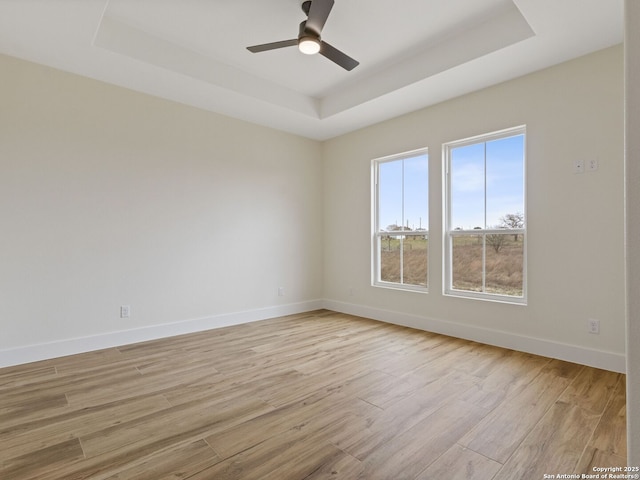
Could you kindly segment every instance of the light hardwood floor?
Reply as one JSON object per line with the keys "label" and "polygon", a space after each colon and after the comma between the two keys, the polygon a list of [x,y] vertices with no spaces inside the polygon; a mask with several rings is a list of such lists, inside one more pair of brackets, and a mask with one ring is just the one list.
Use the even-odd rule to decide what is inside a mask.
{"label": "light hardwood floor", "polygon": [[624,466],[626,462],[625,425],[625,377],[620,374],[326,311],[319,311],[8,368],[0,369],[0,479],[258,479],[290,480],[307,479],[414,479],[539,480],[546,474],[591,473],[592,466]]}

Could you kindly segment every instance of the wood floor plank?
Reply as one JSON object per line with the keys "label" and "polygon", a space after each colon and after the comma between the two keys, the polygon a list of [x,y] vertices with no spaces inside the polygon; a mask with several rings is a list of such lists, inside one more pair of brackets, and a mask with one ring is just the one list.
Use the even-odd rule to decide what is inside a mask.
{"label": "wood floor plank", "polygon": [[626,437],[626,383],[623,375],[617,384],[610,401],[607,405],[596,430],[589,444],[592,447],[602,452],[620,457],[627,458]]}
{"label": "wood floor plank", "polygon": [[8,370],[0,374],[0,393],[4,390],[22,386],[48,379],[57,375],[57,371],[54,365],[42,366],[30,369],[22,369]]}
{"label": "wood floor plank", "polygon": [[222,395],[228,399],[250,396],[259,397],[261,392],[284,385],[290,385],[302,376],[294,370],[279,370],[273,371],[265,369],[260,376],[253,372],[246,376],[229,376],[224,374],[196,379],[186,384],[180,384],[163,391],[163,395],[174,405],[179,405],[200,399],[207,402],[212,396]]}
{"label": "wood floor plank", "polygon": [[349,480],[452,478],[498,480],[536,479],[549,472],[586,472],[594,466],[621,464],[626,452],[626,407],[624,375],[329,311],[321,310],[0,369],[0,478],[56,480],[159,479],[310,480],[339,478]]}
{"label": "wood floor plank", "polygon": [[396,376],[405,378],[419,386],[423,386],[439,378],[444,374],[448,373],[452,369],[456,362],[464,357],[464,352],[471,348],[467,342],[457,339],[454,339],[437,345],[426,352],[418,352],[413,354],[403,355],[395,355],[390,361],[380,362],[378,368],[386,373]]}
{"label": "wood floor plank", "polygon": [[453,479],[460,480],[491,480],[501,467],[501,464],[481,455],[458,444],[457,443],[417,476],[415,480]]}
{"label": "wood floor plank", "polygon": [[[73,392],[94,389],[105,383],[105,378],[113,382],[117,382],[126,378],[139,378],[140,374],[131,366],[124,367],[110,366],[107,370],[103,365],[101,373],[94,371],[87,375],[75,375],[70,376],[59,372],[59,368],[54,365],[59,361],[68,363],[70,356],[62,359],[55,359],[49,362],[51,366],[47,366],[42,362],[37,362],[39,374],[47,372],[36,381],[34,376],[29,376],[30,380],[17,385],[6,385],[0,396],[0,424],[6,427],[38,417],[42,417],[54,414],[60,409],[64,409],[68,404],[68,395]],[[89,354],[90,360],[97,355]],[[8,371],[17,371],[14,367]],[[27,370],[22,369],[23,374]],[[75,357],[77,362],[79,357]]]}
{"label": "wood floor plank", "polygon": [[248,398],[241,401],[236,399],[223,405],[217,399],[206,402],[194,402],[164,409],[119,425],[95,432],[81,437],[83,447],[86,457],[90,458],[108,452],[116,451],[133,444],[144,444],[158,441],[158,439],[182,442],[186,439],[202,439],[216,431],[242,422],[273,409],[260,400]]}
{"label": "wood floor plank", "polygon": [[612,395],[615,388],[622,374],[593,368],[583,368],[580,373],[563,394],[560,398],[561,401],[577,405],[584,409],[597,414],[602,414]]}
{"label": "wood floor plank", "polygon": [[585,450],[573,473],[581,476],[583,475],[594,474],[594,467],[627,467],[627,456],[622,457],[609,452],[600,450],[592,446],[588,446]]}
{"label": "wood floor plank", "polygon": [[[178,455],[195,441],[188,438],[165,438],[151,439],[144,443],[129,444],[115,451],[111,451],[94,457],[74,460],[59,464],[52,464],[42,479],[60,480],[78,480],[82,479],[103,480],[119,473],[129,468],[134,468],[138,465],[145,464],[151,465],[164,462],[167,456]],[[208,450],[212,464],[218,461],[213,450]],[[177,465],[181,462],[177,457],[172,464]]]}
{"label": "wood floor plank", "polygon": [[384,374],[383,381],[366,386],[359,386],[357,396],[365,401],[382,409],[386,409],[396,403],[412,396],[419,388],[405,379],[396,377],[380,372]]}
{"label": "wood floor plank", "polygon": [[139,461],[133,461],[116,473],[105,476],[103,480],[154,480],[187,478],[204,470],[220,461],[216,454],[204,440],[200,440],[169,450],[161,457],[154,456],[145,458]]}
{"label": "wood floor plank", "polygon": [[542,371],[545,373],[551,373],[556,376],[572,380],[576,378],[585,367],[582,365],[577,364],[556,359],[551,359],[544,367]]}
{"label": "wood floor plank", "polygon": [[87,371],[95,368],[99,369],[103,369],[108,365],[112,367],[124,359],[120,351],[116,348],[105,349],[57,358],[47,362],[53,364],[59,374],[74,374],[80,371]]}
{"label": "wood floor plank", "polygon": [[132,366],[117,367],[109,369],[103,368],[101,372],[93,372],[89,374],[71,375],[64,375],[60,374],[54,377],[43,381],[18,388],[8,389],[0,396],[0,409],[24,403],[24,398],[38,398],[64,395],[68,397],[102,388],[108,388],[112,385],[127,381],[134,381],[141,378],[141,374]]}
{"label": "wood floor plank", "polygon": [[455,367],[458,370],[475,376],[479,378],[484,378],[491,374],[498,368],[506,363],[505,360],[517,352],[507,350],[493,346],[480,344],[475,342],[471,342],[460,360]]}
{"label": "wood floor plank", "polygon": [[335,405],[345,401],[345,397],[340,394],[324,392],[296,402],[274,409],[252,419],[207,437],[206,440],[221,457],[225,459],[250,448],[256,445],[305,423],[310,418],[321,416],[331,409],[335,409]]}
{"label": "wood floor plank", "polygon": [[353,414],[350,410],[332,409],[322,415],[311,418],[303,424],[271,437],[249,448],[238,453],[208,469],[194,478],[236,479],[251,480],[293,478],[304,478],[342,454],[340,450],[327,440],[338,431],[352,433],[363,427],[363,417]]}
{"label": "wood floor plank", "polygon": [[331,457],[324,463],[319,465],[317,469],[303,479],[305,480],[337,480],[360,479],[364,474],[364,467],[360,461],[353,457],[339,450],[335,455]]}
{"label": "wood floor plank", "polygon": [[484,406],[486,408],[493,409],[506,400],[515,396],[523,389],[532,382],[549,363],[549,359],[515,351],[510,351],[505,357],[505,361],[497,364],[492,371],[481,377],[477,383],[477,388],[471,390],[464,395],[462,399],[471,403]]}
{"label": "wood floor plank", "polygon": [[460,444],[500,463],[504,463],[518,447],[522,441],[530,432],[567,387],[569,383],[568,379],[545,373],[540,373],[535,379],[512,398],[506,400],[500,407],[495,409],[488,415],[460,441]]}
{"label": "wood floor plank", "polygon": [[0,478],[28,480],[43,478],[56,478],[54,477],[49,477],[51,471],[62,465],[85,458],[79,441],[76,437],[66,441],[41,449],[35,448],[24,454],[7,460],[3,460],[0,466]]}
{"label": "wood floor plank", "polygon": [[68,403],[66,395],[61,393],[57,394],[49,394],[46,390],[36,394],[32,392],[28,394],[15,396],[12,402],[0,407],[0,428],[4,430],[11,427],[39,419],[47,418],[57,414],[68,410]]}
{"label": "wood floor plank", "polygon": [[123,378],[119,382],[99,384],[90,389],[77,390],[66,394],[70,405],[77,407],[88,407],[104,403],[112,402],[133,397],[140,397],[162,393],[178,386],[187,384],[191,382],[215,378],[217,371],[205,365],[184,370],[177,368],[175,372],[169,369],[159,372],[143,374],[136,370],[138,374]]}
{"label": "wood floor plank", "polygon": [[429,417],[447,403],[452,401],[470,388],[474,383],[463,374],[454,372],[417,391],[411,396],[372,416],[366,428],[350,435],[340,432],[332,438],[332,442],[348,453],[362,460],[377,451],[385,449],[388,442],[409,430],[422,421]]}
{"label": "wood floor plank", "polygon": [[76,438],[119,426],[126,423],[166,409],[172,405],[160,394],[152,397],[115,402],[97,407],[78,409],[68,408],[62,413],[24,423],[0,430],[0,444],[4,446],[0,451],[0,461],[18,456],[30,450],[38,450],[58,444],[72,438]]}
{"label": "wood floor plank", "polygon": [[317,391],[322,390],[338,389],[343,385],[354,382],[364,383],[375,380],[366,377],[372,377],[365,364],[363,363],[349,368],[344,368],[344,365],[337,365],[330,369],[311,375],[304,375],[289,383],[288,388],[284,389],[279,385],[274,385],[261,391],[259,395],[264,401],[275,407],[282,406],[304,398],[311,395]]}
{"label": "wood floor plank", "polygon": [[541,478],[550,472],[569,474],[574,471],[582,455],[586,443],[591,436],[599,420],[599,416],[574,404],[557,401],[521,444],[494,478],[494,480],[528,480],[534,478]]}
{"label": "wood floor plank", "polygon": [[401,434],[396,436],[385,444],[384,448],[380,448],[363,457],[358,457],[363,463],[365,471],[364,478],[371,480],[404,479],[414,479],[427,467],[435,461],[450,448],[489,412],[485,409],[457,400],[442,407],[433,414]]}

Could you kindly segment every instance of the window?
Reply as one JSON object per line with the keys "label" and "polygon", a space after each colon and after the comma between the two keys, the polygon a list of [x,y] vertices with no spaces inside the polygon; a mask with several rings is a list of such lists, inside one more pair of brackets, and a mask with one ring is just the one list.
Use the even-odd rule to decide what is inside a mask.
{"label": "window", "polygon": [[477,137],[444,144],[446,185],[445,190],[445,294],[506,301],[517,303],[526,303],[526,250],[525,185],[525,126]]}
{"label": "window", "polygon": [[373,263],[373,285],[421,291],[426,291],[428,284],[428,154],[426,149],[414,151],[374,160],[373,165]]}

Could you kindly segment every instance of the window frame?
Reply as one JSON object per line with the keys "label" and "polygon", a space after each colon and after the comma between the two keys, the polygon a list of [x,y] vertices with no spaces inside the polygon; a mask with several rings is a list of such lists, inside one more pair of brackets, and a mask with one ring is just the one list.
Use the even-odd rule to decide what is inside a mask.
{"label": "window frame", "polygon": [[[527,242],[528,238],[527,227],[527,183],[526,179],[527,151],[527,138],[526,125],[519,126],[445,143],[442,145],[444,184],[443,206],[443,292],[445,296],[476,299],[502,303],[507,303],[521,305],[527,305],[528,298],[527,279]],[[484,143],[505,138],[513,137],[523,134],[523,156],[522,160],[523,192],[523,204],[524,228],[514,229],[506,228],[502,229],[488,228],[465,230],[452,230],[452,199],[451,152],[455,148]],[[463,290],[453,288],[453,238],[457,236],[482,235],[483,255],[482,279],[483,291],[486,286],[486,270],[487,234],[522,235],[523,243],[523,269],[522,296]],[[486,156],[484,173],[485,189],[484,195],[486,199]]]}
{"label": "window frame", "polygon": [[[429,245],[429,197],[426,206],[427,218],[425,224],[427,229],[421,230],[408,230],[404,229],[392,232],[382,231],[379,224],[380,199],[379,184],[379,165],[386,163],[408,159],[423,155],[427,157],[427,169],[429,169],[429,157],[428,146],[418,149],[377,158],[371,161],[372,208],[371,212],[372,216],[371,221],[372,230],[371,241],[371,286],[423,293],[428,293],[430,281],[429,254],[429,246],[427,248],[427,269],[425,286],[398,282],[382,281],[381,274],[380,242],[384,236],[399,237],[403,247],[400,251],[400,257],[401,279],[404,266],[403,258],[404,252],[403,237],[410,236],[424,237]],[[427,173],[427,192],[429,192],[429,173]]]}

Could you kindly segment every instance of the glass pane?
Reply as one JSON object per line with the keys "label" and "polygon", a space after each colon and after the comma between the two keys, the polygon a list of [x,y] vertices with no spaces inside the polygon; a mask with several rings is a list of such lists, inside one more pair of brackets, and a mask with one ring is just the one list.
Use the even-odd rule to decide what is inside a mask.
{"label": "glass pane", "polygon": [[401,249],[401,241],[398,237],[386,236],[382,236],[379,241],[380,255],[380,280],[386,282],[400,283],[401,279],[401,273],[400,262],[401,257],[400,253]]}
{"label": "glass pane", "polygon": [[524,134],[486,142],[486,156],[487,228],[505,227],[510,228],[524,228],[524,218],[522,214],[524,210]]}
{"label": "glass pane", "polygon": [[427,287],[428,247],[428,239],[424,236],[418,236],[408,235],[403,242],[403,283],[413,285],[417,285]]}
{"label": "glass pane", "polygon": [[516,296],[523,296],[523,267],[524,235],[520,234],[487,234],[486,259],[486,292],[496,294]]}
{"label": "glass pane", "polygon": [[457,235],[452,238],[452,288],[459,290],[482,292],[483,286],[482,278],[483,274],[483,240],[482,235]]}
{"label": "glass pane", "polygon": [[464,229],[485,228],[484,211],[484,143],[480,143],[451,149],[451,163],[450,167],[451,183],[451,229]]}
{"label": "glass pane", "polygon": [[428,156],[424,154],[404,160],[404,228],[412,230],[428,230]]}
{"label": "glass pane", "polygon": [[379,213],[378,224],[380,230],[393,231],[403,222],[402,211],[402,161],[391,161],[379,163],[378,189],[379,187]]}

